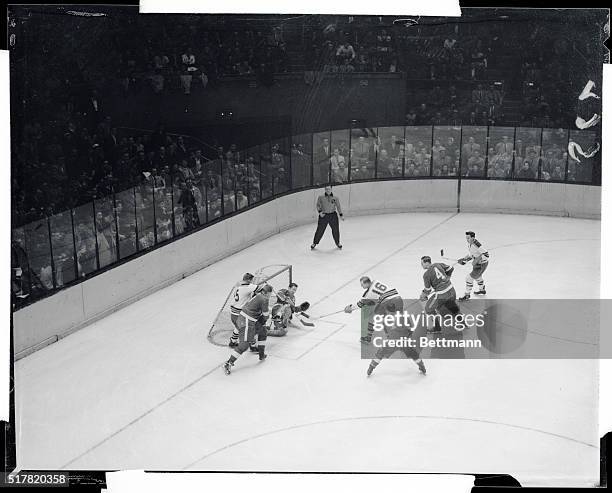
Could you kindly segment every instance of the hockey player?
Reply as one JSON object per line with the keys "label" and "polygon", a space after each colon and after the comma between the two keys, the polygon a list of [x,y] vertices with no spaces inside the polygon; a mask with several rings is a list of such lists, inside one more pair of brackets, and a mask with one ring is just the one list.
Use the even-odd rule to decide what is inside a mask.
{"label": "hockey player", "polygon": [[233,294],[233,302],[230,307],[230,316],[234,329],[228,345],[232,348],[237,347],[239,334],[238,319],[239,315],[242,308],[253,296],[259,285],[253,283],[254,275],[250,273],[244,273],[242,280],[235,288]]}
{"label": "hockey player", "polygon": [[[306,301],[302,302],[300,305],[296,305],[295,295],[297,291],[298,285],[293,282],[289,284],[287,292],[287,301],[290,303],[292,312],[289,322],[290,323],[297,326],[304,326],[313,327],[314,324],[303,319],[311,318],[306,312],[310,306],[310,303]],[[293,314],[297,314],[297,316],[293,318]]]}
{"label": "hockey player", "polygon": [[[406,357],[412,359],[417,365],[420,372],[425,376],[426,372],[425,366],[419,355],[420,351],[408,346],[395,347],[394,345],[387,345],[379,348],[370,363],[367,372],[368,378],[377,366],[378,366],[383,358],[389,358],[395,351],[402,351]],[[386,329],[387,339],[398,340],[405,338],[409,338],[413,336],[413,332],[410,326],[397,325],[400,317],[394,317],[395,322],[393,327],[387,326]],[[395,313],[401,311],[396,305],[394,298],[383,305],[388,313]]]}
{"label": "hockey player", "polygon": [[466,277],[466,283],[465,294],[458,301],[466,301],[470,299],[470,295],[475,279],[480,289],[473,294],[482,295],[486,294],[485,284],[482,275],[488,266],[489,258],[489,253],[475,237],[475,233],[472,231],[465,232],[469,254],[458,261],[461,265],[465,265],[468,261],[472,260],[472,271]]}
{"label": "hockey player", "polygon": [[[430,256],[423,256],[421,259],[421,265],[425,272],[423,275],[424,287],[419,299],[426,302],[424,311],[428,315],[439,314],[443,316],[448,314],[457,315],[460,311],[456,303],[456,293],[454,288],[451,283],[450,278],[454,269],[443,263],[432,263]],[[441,326],[436,318],[435,328],[430,332],[441,332]]]}
{"label": "hockey player", "polygon": [[[374,307],[374,314],[383,314],[387,312],[385,305],[392,302],[394,307],[399,311],[403,310],[403,301],[397,290],[386,285],[378,281],[373,281],[367,276],[360,277],[360,283],[363,289],[365,289],[361,299],[355,304],[347,305],[344,310],[346,313],[350,313],[358,308],[362,308],[366,306]],[[361,342],[370,344],[374,328],[373,325],[372,317],[369,317],[367,332],[366,336],[361,337]]]}
{"label": "hockey player", "polygon": [[[309,302],[303,302],[297,306],[295,304],[295,293],[297,289],[297,284],[291,283],[288,289],[280,289],[276,295],[276,302],[271,309],[270,326],[269,324],[268,335],[278,337],[286,335],[288,329],[288,325],[291,324],[297,327],[301,325],[312,326],[315,325],[299,319],[300,316],[309,317],[305,312],[310,306]],[[293,313],[299,315],[294,318]]]}
{"label": "hockey player", "polygon": [[265,325],[269,314],[269,299],[273,288],[269,285],[264,285],[256,295],[244,305],[238,318],[239,334],[239,342],[233,353],[223,366],[225,373],[230,376],[232,367],[237,359],[249,348],[250,344],[257,340],[257,347],[259,355],[259,360],[262,361],[268,356],[265,353],[265,341],[267,337]]}
{"label": "hockey player", "polygon": [[288,287],[287,292],[288,296],[288,300],[291,304],[293,308],[296,306],[296,299],[295,297],[298,287],[297,283],[291,282]]}
{"label": "hockey player", "polygon": [[292,313],[292,305],[289,293],[289,291],[285,289],[280,289],[276,295],[276,302],[272,307],[269,321],[270,323],[267,332],[267,336],[279,337],[287,335],[288,326]]}

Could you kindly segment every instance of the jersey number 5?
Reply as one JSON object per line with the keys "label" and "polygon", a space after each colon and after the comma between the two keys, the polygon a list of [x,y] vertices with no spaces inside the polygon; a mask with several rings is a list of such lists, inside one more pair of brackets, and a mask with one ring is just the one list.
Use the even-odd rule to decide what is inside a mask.
{"label": "jersey number 5", "polygon": [[238,289],[236,289],[234,296],[235,301],[239,301],[240,300],[239,293]]}

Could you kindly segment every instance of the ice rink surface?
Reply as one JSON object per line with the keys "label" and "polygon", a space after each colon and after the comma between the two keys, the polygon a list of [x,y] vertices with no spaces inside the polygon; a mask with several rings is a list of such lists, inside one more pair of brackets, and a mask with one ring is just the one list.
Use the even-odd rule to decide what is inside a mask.
{"label": "ice rink surface", "polygon": [[[317,322],[314,329],[291,328],[286,338],[268,338],[268,359],[261,364],[255,355],[244,353],[228,377],[220,367],[231,351],[208,343],[206,335],[231,286],[246,272],[271,264],[292,264],[298,302],[310,300],[312,316],[336,311],[360,298],[359,276],[367,274],[397,288],[404,298],[418,297],[422,288],[421,255],[460,257],[467,253],[464,232],[472,229],[491,254],[491,264],[484,275],[489,298],[599,298],[600,221],[525,215],[413,213],[351,217],[341,224],[343,251],[335,249],[329,230],[316,251],[309,250],[315,225],[299,227],[276,235],[208,267],[113,314],[15,363],[18,468],[23,469],[97,469],[299,471],[346,471],[504,473],[513,475],[524,485],[596,485],[599,476],[598,397],[598,360],[427,360],[428,375],[420,376],[412,360],[383,360],[370,379],[365,377],[368,362],[360,359],[359,314],[339,314]],[[461,295],[468,266],[458,266],[452,280]]]}

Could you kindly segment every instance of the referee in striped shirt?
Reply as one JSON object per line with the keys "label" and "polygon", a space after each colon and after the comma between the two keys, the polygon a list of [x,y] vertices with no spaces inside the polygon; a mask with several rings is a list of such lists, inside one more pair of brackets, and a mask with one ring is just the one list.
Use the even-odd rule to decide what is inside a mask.
{"label": "referee in striped shirt", "polygon": [[333,195],[331,186],[326,186],[324,195],[320,195],[317,200],[316,208],[319,215],[317,229],[314,236],[313,242],[310,248],[313,250],[319,243],[328,225],[330,225],[334,241],[339,249],[343,249],[340,242],[339,221],[338,217],[344,220],[343,214],[341,208],[338,198]]}

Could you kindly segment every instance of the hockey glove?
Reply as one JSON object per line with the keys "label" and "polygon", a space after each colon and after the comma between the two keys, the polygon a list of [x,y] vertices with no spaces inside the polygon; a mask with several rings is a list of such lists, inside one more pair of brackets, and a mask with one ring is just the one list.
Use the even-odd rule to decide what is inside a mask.
{"label": "hockey glove", "polygon": [[298,306],[294,308],[294,312],[297,313],[306,311],[310,306],[310,303],[308,302],[303,302]]}

